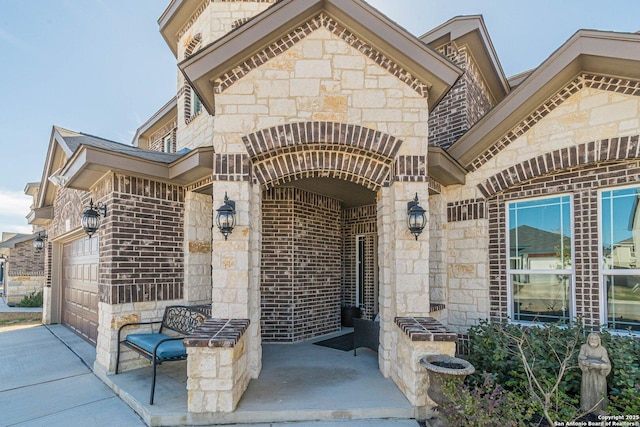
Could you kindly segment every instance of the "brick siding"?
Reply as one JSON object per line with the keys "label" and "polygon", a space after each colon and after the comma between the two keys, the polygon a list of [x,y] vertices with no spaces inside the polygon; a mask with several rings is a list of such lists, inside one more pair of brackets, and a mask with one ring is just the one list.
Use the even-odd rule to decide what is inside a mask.
{"label": "brick siding", "polygon": [[455,84],[430,115],[428,120],[430,133],[429,145],[441,147],[447,149],[454,143],[490,110],[496,103],[492,97],[478,69],[469,52],[467,47],[458,47],[453,42],[437,50],[463,70],[464,74]]}
{"label": "brick siding", "polygon": [[140,178],[118,175],[114,175],[103,182],[103,187],[95,192],[105,194],[100,198],[108,207],[108,215],[103,219],[100,244],[100,300],[110,304],[181,299],[183,294],[184,242],[184,191],[181,187]]}
{"label": "brick siding", "polygon": [[[505,207],[507,202],[518,199],[557,194],[570,194],[573,198],[573,223],[574,265],[576,277],[575,292],[577,315],[582,315],[587,325],[599,324],[600,319],[599,292],[599,276],[598,239],[593,237],[598,235],[598,189],[608,187],[629,184],[640,183],[640,160],[633,160],[608,164],[598,161],[585,165],[581,165],[583,157],[575,156],[570,164],[566,165],[567,170],[526,180],[519,180],[517,184],[495,194],[488,200],[490,292],[491,298],[490,316],[494,319],[506,319],[508,302],[507,287],[506,218]],[[620,138],[629,142],[633,140],[637,142],[637,138]],[[613,152],[607,149],[607,158],[613,157]],[[598,159],[595,151],[590,151]]]}
{"label": "brick siding", "polygon": [[340,329],[340,280],[341,274],[340,251],[341,241],[340,218],[341,204],[337,200],[293,188],[273,188],[264,193],[262,208],[262,234],[263,238],[261,276],[262,339],[266,342],[294,342],[336,331]]}
{"label": "brick siding", "polygon": [[45,250],[37,251],[33,245],[33,240],[28,241],[15,244],[15,247],[9,250],[9,258],[7,276],[44,276],[44,262]]}

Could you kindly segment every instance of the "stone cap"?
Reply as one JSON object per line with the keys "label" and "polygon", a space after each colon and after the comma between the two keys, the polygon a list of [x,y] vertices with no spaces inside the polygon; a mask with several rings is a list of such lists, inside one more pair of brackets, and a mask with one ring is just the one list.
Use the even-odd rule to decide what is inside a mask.
{"label": "stone cap", "polygon": [[238,342],[247,329],[250,323],[249,319],[218,319],[212,318],[207,320],[197,328],[188,336],[184,340],[185,347],[216,347],[233,348]]}
{"label": "stone cap", "polygon": [[444,326],[435,319],[430,317],[396,317],[395,320],[396,325],[409,337],[411,341],[446,341],[453,342],[457,341],[457,334],[448,331]]}

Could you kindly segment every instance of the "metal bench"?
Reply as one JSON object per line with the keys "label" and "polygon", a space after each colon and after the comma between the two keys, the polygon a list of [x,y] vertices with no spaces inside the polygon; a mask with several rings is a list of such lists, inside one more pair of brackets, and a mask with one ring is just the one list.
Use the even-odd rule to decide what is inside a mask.
{"label": "metal bench", "polygon": [[[126,346],[152,362],[153,370],[150,398],[150,405],[153,405],[156,379],[156,366],[164,362],[186,360],[187,353],[182,340],[190,334],[209,317],[204,309],[200,307],[176,306],[167,306],[165,310],[162,321],[131,323],[122,325],[118,330],[118,344],[115,373],[118,374],[121,346]],[[148,333],[135,333],[129,334],[122,338],[123,329],[130,327],[138,327],[150,324],[152,332]],[[166,330],[174,331],[178,335],[167,335],[162,332]],[[153,325],[160,325],[158,332],[153,332]]]}

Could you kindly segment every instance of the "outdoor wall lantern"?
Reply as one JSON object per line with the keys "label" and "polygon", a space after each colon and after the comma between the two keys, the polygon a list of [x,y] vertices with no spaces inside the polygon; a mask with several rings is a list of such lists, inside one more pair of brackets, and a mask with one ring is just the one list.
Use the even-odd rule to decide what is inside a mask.
{"label": "outdoor wall lantern", "polygon": [[230,234],[235,226],[236,222],[235,213],[235,201],[229,200],[226,192],[225,191],[224,203],[221,207],[217,209],[216,224],[223,235],[226,241],[229,234]]}
{"label": "outdoor wall lantern", "polygon": [[408,227],[410,232],[414,235],[416,240],[423,230],[426,224],[426,212],[419,204],[417,192],[413,201],[408,202],[407,210],[408,220]]}
{"label": "outdoor wall lantern", "polygon": [[33,243],[34,248],[38,251],[40,251],[44,248],[45,244],[46,239],[47,241],[47,236],[45,233],[43,236],[42,232],[39,232],[36,238]]}
{"label": "outdoor wall lantern", "polygon": [[97,231],[99,227],[101,222],[101,218],[106,216],[107,208],[102,202],[98,202],[95,206],[91,198],[89,205],[83,214],[81,221],[82,226],[84,230],[89,236],[89,238]]}

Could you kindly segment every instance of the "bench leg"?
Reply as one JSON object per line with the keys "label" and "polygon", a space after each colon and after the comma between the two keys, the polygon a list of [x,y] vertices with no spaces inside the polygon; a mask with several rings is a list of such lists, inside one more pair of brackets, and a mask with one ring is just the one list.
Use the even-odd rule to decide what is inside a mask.
{"label": "bench leg", "polygon": [[153,405],[154,400],[154,396],[156,379],[156,369],[157,365],[155,357],[152,362],[153,368],[152,380],[150,396],[150,405]]}
{"label": "bench leg", "polygon": [[121,345],[119,341],[118,340],[117,351],[116,363],[115,372],[116,376],[118,373],[119,364],[120,354],[120,349]]}

